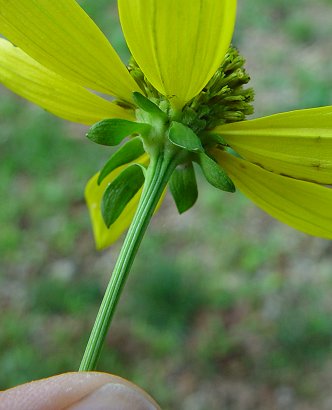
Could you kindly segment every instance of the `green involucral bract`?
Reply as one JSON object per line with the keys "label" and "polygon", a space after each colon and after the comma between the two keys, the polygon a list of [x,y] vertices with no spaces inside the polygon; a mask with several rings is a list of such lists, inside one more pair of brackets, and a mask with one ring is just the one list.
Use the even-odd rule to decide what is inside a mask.
{"label": "green involucral bract", "polygon": [[168,138],[173,144],[190,152],[194,152],[195,153],[200,152],[204,152],[202,144],[198,136],[194,133],[192,129],[185,125],[179,122],[172,121],[168,133]]}
{"label": "green involucral bract", "polygon": [[199,162],[198,162],[202,169],[204,175],[206,179],[210,184],[219,189],[229,192],[235,192],[235,187],[232,181],[228,176],[226,172],[221,166],[207,155],[203,153],[199,155]]}
{"label": "green involucral bract", "polygon": [[[196,200],[198,194],[193,162],[199,165],[207,181],[216,188],[230,192],[236,191],[234,185],[224,169],[210,157],[214,149],[228,150],[228,145],[220,134],[213,131],[216,126],[242,120],[253,111],[251,103],[253,99],[253,90],[242,88],[250,80],[243,67],[244,61],[235,48],[230,47],[220,67],[201,92],[180,109],[173,106],[172,97],[164,96],[153,87],[132,58],[128,68],[142,92],[134,92],[132,100],[136,106],[136,122],[117,119],[104,120],[94,125],[87,135],[92,141],[106,145],[116,145],[126,137],[131,138],[112,155],[99,174],[98,185],[117,168],[131,163],[146,152],[152,160],[162,153],[162,155],[176,156],[178,165],[170,181],[170,189],[178,210],[181,214],[192,207]],[[133,183],[132,168],[128,168],[128,175],[124,170],[106,189],[101,212],[108,227],[120,215],[125,205],[138,189],[143,174]],[[126,197],[120,207],[119,191]],[[123,190],[113,189],[119,185],[119,180],[124,185]],[[116,213],[111,207],[119,207]],[[123,105],[120,100],[116,104]],[[111,216],[106,216],[109,211]]]}
{"label": "green involucral bract", "polygon": [[134,134],[147,134],[150,130],[151,126],[148,124],[141,123],[120,119],[108,119],[100,121],[92,126],[86,136],[92,141],[98,144],[110,146],[115,146],[119,144],[124,138]]}
{"label": "green involucral bract", "polygon": [[180,214],[186,211],[192,207],[195,203],[197,199],[198,193],[196,179],[193,165],[190,161],[189,163],[179,165],[174,171],[170,180],[169,186],[171,193],[173,197],[178,210]]}
{"label": "green involucral bract", "polygon": [[97,180],[99,186],[104,179],[104,178],[108,176],[112,171],[121,166],[129,163],[141,156],[145,153],[142,140],[140,137],[135,137],[127,142],[118,149],[110,158],[104,166],[100,172]]}
{"label": "green involucral bract", "polygon": [[151,100],[141,94],[142,93],[135,92],[133,94],[133,99],[137,106],[139,108],[147,113],[151,114],[152,117],[158,118],[163,121],[167,121],[167,116],[158,106],[158,105]]}
{"label": "green involucral bract", "polygon": [[137,164],[133,164],[122,171],[118,177],[107,187],[103,196],[101,207],[104,220],[107,227],[111,226],[121,214],[123,210],[129,202],[139,190],[142,186],[144,182],[144,172],[141,165]]}

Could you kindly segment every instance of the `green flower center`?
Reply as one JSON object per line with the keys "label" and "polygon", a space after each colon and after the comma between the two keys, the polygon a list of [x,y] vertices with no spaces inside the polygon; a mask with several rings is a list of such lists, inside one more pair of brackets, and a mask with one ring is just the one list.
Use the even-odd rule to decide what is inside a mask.
{"label": "green flower center", "polygon": [[[133,93],[133,105],[118,100],[116,103],[131,110],[135,109],[136,121],[112,118],[103,120],[92,126],[87,135],[90,140],[103,145],[116,146],[129,136],[129,140],[114,153],[101,171],[98,180],[98,185],[114,170],[120,166],[127,166],[106,189],[102,201],[102,214],[107,227],[112,225],[127,204],[143,185],[145,177],[162,158],[163,164],[172,164],[173,170],[168,176],[170,189],[180,214],[194,205],[198,194],[193,162],[200,167],[207,181],[216,188],[230,192],[235,192],[235,186],[223,168],[213,158],[213,150],[218,149],[223,150],[228,149],[228,143],[214,130],[217,126],[232,122],[240,121],[253,112],[252,103],[255,94],[251,88],[243,88],[251,80],[244,68],[245,61],[235,48],[230,47],[221,65],[202,91],[179,110],[172,105],[172,98],[158,92],[147,79],[135,61],[131,59],[128,69],[142,91]],[[150,165],[146,171],[139,160],[145,152],[149,154]]]}
{"label": "green flower center", "polygon": [[[253,108],[252,104],[254,97],[254,92],[252,88],[243,88],[251,80],[244,67],[245,60],[234,47],[230,47],[222,63],[212,78],[200,93],[185,105],[180,113],[176,113],[176,120],[191,128],[198,136],[203,132],[212,130],[215,127],[222,124],[244,120],[246,116],[253,113]],[[141,89],[144,95],[153,102],[172,119],[174,119],[174,112],[172,109],[170,100],[165,96],[158,92],[147,79],[132,57],[128,66],[129,71]]]}

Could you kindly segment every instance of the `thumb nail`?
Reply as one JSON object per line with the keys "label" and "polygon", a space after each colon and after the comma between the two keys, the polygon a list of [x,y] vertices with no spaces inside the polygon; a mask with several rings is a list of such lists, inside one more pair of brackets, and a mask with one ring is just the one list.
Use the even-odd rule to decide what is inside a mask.
{"label": "thumb nail", "polygon": [[124,384],[118,383],[109,383],[104,385],[78,402],[68,408],[68,410],[146,410],[161,410],[148,396],[138,390]]}

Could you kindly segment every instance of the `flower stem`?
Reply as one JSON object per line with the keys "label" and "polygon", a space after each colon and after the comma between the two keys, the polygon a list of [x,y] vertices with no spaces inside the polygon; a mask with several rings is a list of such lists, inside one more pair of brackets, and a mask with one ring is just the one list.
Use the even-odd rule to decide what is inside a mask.
{"label": "flower stem", "polygon": [[172,173],[177,165],[176,156],[164,152],[155,158],[151,158],[151,161],[146,173],[146,178],[143,190],[136,213],[131,224],[119,255],[103,299],[98,313],[80,365],[79,371],[90,371],[95,369],[113,316],[122,290],[131,267],[145,232]]}

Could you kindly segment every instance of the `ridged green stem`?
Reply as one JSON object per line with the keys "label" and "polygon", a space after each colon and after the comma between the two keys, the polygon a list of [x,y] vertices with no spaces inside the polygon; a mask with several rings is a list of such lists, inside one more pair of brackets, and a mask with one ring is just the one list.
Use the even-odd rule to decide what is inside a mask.
{"label": "ridged green stem", "polygon": [[154,159],[152,158],[146,173],[146,178],[143,190],[136,213],[131,224],[119,255],[103,299],[98,313],[80,365],[79,371],[90,371],[95,369],[113,316],[122,290],[131,267],[145,232],[172,173],[177,165],[176,156],[164,151]]}

